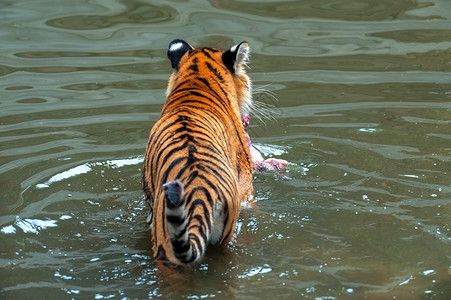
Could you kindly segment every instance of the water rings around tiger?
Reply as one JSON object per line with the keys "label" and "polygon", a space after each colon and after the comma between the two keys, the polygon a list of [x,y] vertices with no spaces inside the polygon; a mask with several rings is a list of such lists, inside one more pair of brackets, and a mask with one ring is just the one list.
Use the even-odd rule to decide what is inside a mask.
{"label": "water rings around tiger", "polygon": [[[405,1],[378,0],[230,1],[116,1],[21,1],[5,0],[0,2],[0,254],[0,299],[206,299],[451,299],[451,2],[447,0]],[[182,38],[194,45],[226,48],[246,40],[252,51],[248,72],[255,86],[254,100],[268,109],[261,111],[262,122],[253,114],[250,130],[251,138],[264,157],[287,159],[291,164],[287,171],[255,173],[254,180],[256,206],[242,208],[234,242],[224,247],[210,247],[201,262],[182,272],[163,273],[153,261],[149,232],[145,224],[147,209],[141,189],[141,165],[150,129],[159,117],[171,68],[166,56],[166,47],[173,38]]]}

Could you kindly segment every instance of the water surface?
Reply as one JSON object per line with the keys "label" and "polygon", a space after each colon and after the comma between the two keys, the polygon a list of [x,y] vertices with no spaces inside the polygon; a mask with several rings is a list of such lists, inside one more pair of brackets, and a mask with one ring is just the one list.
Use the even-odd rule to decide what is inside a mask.
{"label": "water surface", "polygon": [[[0,295],[2,299],[46,298],[50,299],[203,298],[271,299],[275,298],[316,299],[447,299],[451,296],[451,34],[451,4],[448,0],[412,1],[365,0],[259,1],[33,1],[1,1],[0,6],[0,208]],[[224,247],[211,247],[202,262],[183,272],[165,273],[152,260],[150,237],[145,221],[147,211],[140,180],[141,164],[150,129],[157,120],[163,104],[170,65],[165,54],[168,43],[175,38],[184,38],[193,45],[226,48],[246,40],[252,49],[249,73],[256,87],[273,92],[278,101],[266,93],[255,93],[255,100],[275,106],[264,123],[252,118],[251,137],[264,156],[286,159],[292,163],[286,172],[254,174],[255,206],[242,209],[234,242]]]}

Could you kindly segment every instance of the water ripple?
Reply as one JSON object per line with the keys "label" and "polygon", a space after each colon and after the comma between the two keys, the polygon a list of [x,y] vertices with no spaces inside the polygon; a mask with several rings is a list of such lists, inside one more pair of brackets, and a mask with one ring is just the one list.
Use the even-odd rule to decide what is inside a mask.
{"label": "water ripple", "polygon": [[[0,155],[1,209],[0,221],[2,280],[1,298],[31,298],[38,292],[54,298],[74,297],[87,298],[247,298],[302,297],[306,299],[440,297],[449,293],[450,208],[451,188],[449,178],[451,156],[449,151],[451,110],[450,39],[451,2],[446,0],[416,1],[345,1],[327,0],[305,1],[180,1],[163,3],[156,1],[68,1],[49,4],[38,0],[0,3],[0,51]],[[226,48],[246,39],[252,51],[249,73],[255,86],[270,90],[278,101],[264,93],[254,97],[275,107],[265,112],[275,117],[265,125],[251,119],[251,138],[263,155],[289,160],[289,168],[282,173],[254,173],[255,202],[242,207],[234,242],[224,247],[210,247],[203,261],[186,271],[165,273],[152,259],[150,235],[145,225],[147,205],[141,190],[141,164],[150,129],[159,117],[171,68],[166,56],[166,46],[174,38],[184,38],[193,45]]]}

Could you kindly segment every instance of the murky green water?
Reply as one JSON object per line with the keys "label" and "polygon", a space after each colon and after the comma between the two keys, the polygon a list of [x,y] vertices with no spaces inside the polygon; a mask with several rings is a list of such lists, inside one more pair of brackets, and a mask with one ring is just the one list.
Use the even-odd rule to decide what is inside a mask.
{"label": "murky green water", "polygon": [[[451,2],[447,0],[414,1],[368,0],[238,1],[22,1],[4,0],[0,2],[0,252],[0,299],[184,298],[301,299],[451,299]],[[235,241],[230,246],[210,249],[201,263],[179,274],[160,273],[152,259],[150,235],[144,223],[147,211],[141,190],[140,169],[149,131],[159,117],[170,67],[165,54],[168,43],[179,36],[196,45],[226,48],[246,39],[252,48],[250,75],[256,87],[264,87],[276,95],[275,121],[253,122],[250,134],[260,150],[269,156],[286,159],[292,163],[288,172],[254,174],[256,208],[243,208]],[[270,96],[258,93],[254,99],[275,104]]]}

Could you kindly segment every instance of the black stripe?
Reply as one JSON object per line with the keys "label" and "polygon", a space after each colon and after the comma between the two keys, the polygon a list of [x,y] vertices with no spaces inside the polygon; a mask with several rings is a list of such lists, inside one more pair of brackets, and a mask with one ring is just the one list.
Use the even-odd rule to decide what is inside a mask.
{"label": "black stripe", "polygon": [[[202,191],[205,196],[207,201],[210,205],[212,208],[214,203],[209,190],[203,186],[198,186],[194,188],[185,196],[186,201],[186,205],[191,207],[192,204],[191,203],[193,197],[196,192]],[[199,199],[195,199],[194,201],[198,200]]]}
{"label": "black stripe", "polygon": [[[170,155],[166,154],[166,155],[164,158],[163,163],[160,163],[161,158],[164,153],[164,151],[163,151],[158,148],[154,150],[159,154],[155,155],[154,156],[154,161],[153,159],[152,163],[157,166],[164,164],[164,163]],[[174,141],[173,141],[168,144],[167,144],[163,142],[159,143],[160,147],[163,147],[164,144],[164,148],[170,148],[181,142],[181,139],[174,139]],[[185,143],[175,148],[169,152],[171,152],[175,149],[181,150],[185,147]],[[167,141],[168,139],[164,140]]]}
{"label": "black stripe", "polygon": [[[187,141],[183,144],[170,150],[170,151],[163,156],[164,151],[159,151],[156,157],[156,165],[164,165],[164,162],[169,162],[171,157],[188,146],[188,141],[196,143],[196,138],[189,134],[183,134],[179,136],[178,135],[176,141],[166,145],[167,148],[177,143],[181,140],[186,139]],[[200,159],[192,154],[197,153],[201,155],[205,156],[215,161],[215,162],[223,167],[227,167],[227,166],[222,159],[218,158],[218,153],[211,148],[207,146],[201,146],[201,148],[206,149],[216,154],[216,155],[211,154],[203,152],[199,152],[195,147],[191,145],[189,151],[189,156],[188,154],[186,165],[191,165],[199,161]],[[182,169],[175,178],[179,178],[185,173],[186,169]],[[205,133],[198,131],[190,130],[186,130],[193,132],[204,135],[208,137]],[[181,127],[174,132],[177,133],[184,128]],[[203,162],[211,163],[209,160],[202,159]],[[226,173],[224,169],[220,170]],[[161,167],[159,171],[163,171]]]}
{"label": "black stripe", "polygon": [[[151,136],[153,149],[152,150],[150,146],[147,147],[149,151],[154,151],[152,152],[161,154],[161,147],[164,147],[165,142],[172,133],[173,129],[174,123],[165,124],[164,122],[163,122],[159,124],[159,125],[153,132],[153,136]],[[159,155],[157,156],[154,155],[148,165],[149,165],[151,169],[157,167],[158,165],[155,161]],[[164,125],[166,125],[162,128],[160,128]],[[153,185],[153,189],[155,190],[155,188]]]}
{"label": "black stripe", "polygon": [[[209,94],[209,95],[214,97],[219,101],[223,103],[228,104],[228,103],[224,101],[223,97],[222,97],[211,87],[210,82],[206,79],[202,77],[197,77],[192,79],[192,83],[196,83],[195,85],[197,87],[191,87],[175,90],[175,88],[173,92],[168,99],[171,102],[166,102],[165,106],[172,103],[177,100],[188,95],[183,95],[181,96],[177,95],[183,92],[194,92],[192,91],[203,92]],[[196,81],[204,83],[209,89],[209,90],[213,91],[215,95],[212,95],[208,93],[208,92],[201,88],[199,84],[197,84]],[[176,98],[172,98],[176,96],[178,97]]]}
{"label": "black stripe", "polygon": [[196,80],[200,81],[205,84],[207,88],[215,94],[216,95],[211,95],[213,96],[219,101],[224,104],[225,104],[224,98],[220,96],[213,88],[208,80],[202,77],[197,77]]}
{"label": "black stripe", "polygon": [[[198,237],[198,236],[192,233],[190,233],[189,236],[190,242],[194,241],[196,243],[197,249],[197,255],[200,254],[201,254],[205,251],[204,250],[202,246],[201,242]],[[193,246],[192,248],[194,248]]]}
{"label": "black stripe", "polygon": [[167,219],[168,223],[170,223],[176,226],[179,226],[183,224],[185,220],[185,217],[179,216],[175,216],[167,215]]}
{"label": "black stripe", "polygon": [[159,258],[167,261],[168,259],[166,255],[166,252],[163,246],[164,245],[159,245],[157,249],[157,254],[156,252],[155,257],[159,257]]}
{"label": "black stripe", "polygon": [[183,178],[185,182],[186,177],[183,175],[187,172],[191,172],[193,170],[193,166],[190,166],[186,165],[185,168],[181,168],[179,172],[177,173],[175,177],[179,179]]}
{"label": "black stripe", "polygon": [[206,48],[202,49],[205,51],[202,52],[200,52],[210,59],[214,61],[215,61],[213,57],[206,51],[204,50],[208,50]]}
{"label": "black stripe", "polygon": [[207,50],[213,53],[222,52],[221,50],[213,48],[204,48],[204,50]]}
{"label": "black stripe", "polygon": [[[211,101],[211,98],[208,97],[202,94],[197,91],[192,91],[191,94],[192,95],[196,96],[210,100],[210,102],[216,104],[216,106],[220,107],[221,111],[223,111],[226,115],[227,113],[227,108],[230,108],[230,104],[229,106],[218,94],[217,100],[219,100],[220,101],[222,105],[221,105],[215,101]],[[209,94],[209,96],[211,96],[212,97],[214,95]],[[203,92],[205,92],[204,90]]]}
{"label": "black stripe", "polygon": [[[213,104],[221,111],[226,115],[229,115],[230,105],[229,105],[220,98],[216,98],[222,103],[218,103],[217,101],[213,101],[210,97],[214,97],[215,96],[208,93],[208,92],[197,89],[191,89],[190,88],[189,93],[179,96],[175,98],[171,98],[167,103],[164,108],[162,112],[162,115],[166,114],[168,109],[174,109],[173,104],[173,103],[183,98],[187,98],[183,100],[186,101],[192,101],[189,96],[200,97],[198,98],[209,100],[205,102],[199,102],[205,105],[209,105],[213,108]],[[205,92],[208,96],[201,94]],[[199,101],[201,100],[199,99],[193,99]]]}
{"label": "black stripe", "polygon": [[[226,198],[223,192],[223,189],[221,189],[215,185],[208,179],[203,175],[199,175],[198,178],[202,179],[210,188],[214,190],[216,194],[222,196],[223,198],[221,199],[233,199],[234,196],[236,196],[232,194],[230,190],[226,189],[225,190],[228,195]],[[190,185],[191,183],[191,182],[189,182],[184,185],[187,187],[189,183]],[[188,198],[186,203],[188,204]]]}
{"label": "black stripe", "polygon": [[200,72],[199,71],[197,63],[198,63],[198,58],[194,58],[192,61],[192,64],[187,67],[187,69],[196,73]]}
{"label": "black stripe", "polygon": [[186,258],[183,261],[183,262],[188,264],[189,263],[193,262],[197,257],[197,251],[193,246],[191,249],[191,255],[189,259],[187,259],[185,255],[184,257]]}
{"label": "black stripe", "polygon": [[[231,232],[235,229],[233,227],[229,229],[227,233],[224,233],[225,227],[224,225],[224,227],[222,237],[221,243],[223,242],[225,238],[231,234],[233,233]],[[226,222],[225,224],[227,224]]]}
{"label": "black stripe", "polygon": [[[203,240],[205,245],[209,244],[208,243],[207,230],[206,226],[205,228],[205,223],[201,215],[193,215],[190,221],[191,223],[193,219],[198,221],[201,224],[199,225],[193,225],[189,228],[191,229],[195,227],[198,227],[199,233]],[[210,218],[206,219],[208,228],[211,228],[211,223]],[[211,231],[209,230],[208,230],[209,233]],[[204,216],[207,217],[207,215]]]}
{"label": "black stripe", "polygon": [[[204,222],[206,224],[208,231],[211,231],[211,218],[208,214],[209,210],[202,199],[197,199],[193,201],[193,202],[187,213],[187,217],[189,220],[189,224],[191,224],[193,219],[197,220],[201,224],[205,226]],[[193,215],[195,210],[199,205],[203,207],[204,212],[205,222],[201,217],[200,215]]]}
{"label": "black stripe", "polygon": [[[197,114],[200,115],[206,115],[203,120],[208,121],[208,114],[213,119],[220,120],[224,118],[222,114],[221,114],[215,109],[207,109],[203,107],[201,108],[194,106],[185,105],[178,108],[172,112],[179,114],[185,113],[189,115]],[[217,131],[213,132],[212,126],[216,125],[215,123],[211,122],[207,122],[206,125],[202,127],[196,124],[194,126],[214,134],[210,135],[206,135],[210,140],[211,138],[215,139],[219,138]],[[221,132],[222,136],[222,141],[228,141],[227,137],[225,136],[225,132]],[[194,121],[199,121],[203,119],[199,118]],[[198,133],[202,133],[199,130]],[[222,122],[217,122],[220,123]]]}
{"label": "black stripe", "polygon": [[[169,173],[171,172],[173,168],[174,168],[178,165],[183,161],[187,159],[183,157],[180,158],[178,158],[172,161],[169,167],[164,171],[163,176],[161,180],[162,183],[166,183],[168,180]],[[161,178],[159,175],[157,178]]]}
{"label": "black stripe", "polygon": [[224,78],[216,68],[212,66],[209,62],[205,62],[205,64],[210,71],[221,81],[223,82],[224,80]]}
{"label": "black stripe", "polygon": [[171,243],[173,248],[174,254],[177,256],[178,253],[183,253],[187,252],[190,248],[190,244],[189,241],[181,240],[175,240],[171,239]]}
{"label": "black stripe", "polygon": [[[185,143],[180,146],[172,149],[163,157],[163,163],[170,160],[168,159],[177,152],[186,148],[187,144],[188,143]],[[160,165],[160,158],[164,151],[159,151],[159,153],[157,157],[157,164]],[[170,144],[166,146],[168,147],[168,148],[172,146],[173,143]]]}
{"label": "black stripe", "polygon": [[[198,235],[197,235],[194,233],[190,233],[190,240],[192,241],[194,239],[198,247],[198,252],[203,253],[205,249],[204,249],[207,245],[208,238],[205,232],[205,228],[202,226],[197,225],[193,225],[188,228],[189,232],[193,232],[191,231],[196,228],[198,229]],[[202,248],[200,238],[203,240],[205,246],[203,247]],[[193,238],[191,238],[195,236],[196,237],[195,239]]]}
{"label": "black stripe", "polygon": [[234,176],[225,170],[219,168],[219,170],[218,171],[217,165],[211,163],[209,164],[205,164],[205,167],[209,169],[213,174],[219,178],[221,182],[222,182],[230,188],[232,188],[235,193],[236,191],[236,186],[234,183],[233,178]]}

